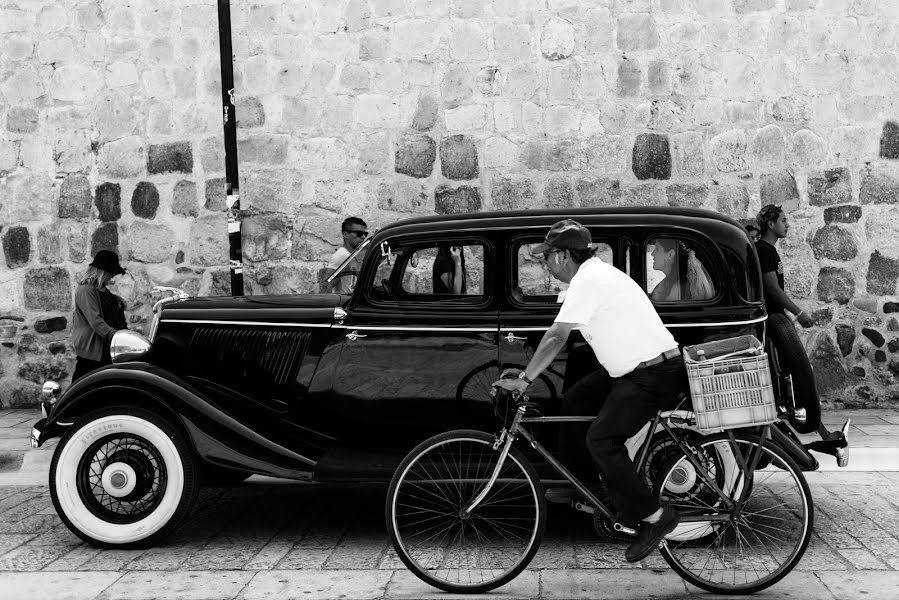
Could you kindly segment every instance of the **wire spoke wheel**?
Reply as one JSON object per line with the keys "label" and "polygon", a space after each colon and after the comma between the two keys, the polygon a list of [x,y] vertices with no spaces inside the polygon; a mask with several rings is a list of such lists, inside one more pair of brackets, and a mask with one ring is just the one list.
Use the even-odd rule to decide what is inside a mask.
{"label": "wire spoke wheel", "polygon": [[[792,570],[801,558],[809,542],[813,524],[813,505],[810,490],[800,470],[780,448],[770,443],[760,446],[759,440],[738,434],[733,445],[725,434],[703,439],[696,447],[696,458],[712,477],[718,487],[734,504],[730,510],[711,485],[695,473],[696,469],[685,456],[673,461],[660,480],[657,489],[661,501],[667,503],[679,512],[683,521],[667,540],[661,554],[675,571],[690,583],[708,591],[727,594],[744,594],[757,592],[774,584]],[[767,466],[747,475],[740,467],[740,457],[748,465],[759,452],[758,464]]]}
{"label": "wire spoke wheel", "polygon": [[394,548],[405,565],[423,581],[446,591],[474,593],[491,590],[508,582],[524,569],[537,551],[545,526],[545,502],[536,473],[520,452],[513,448],[507,457],[494,484],[482,502],[469,514],[464,510],[486,486],[497,464],[500,452],[493,449],[494,438],[486,433],[473,431],[457,431],[438,435],[426,441],[411,452],[399,467],[391,483],[387,498],[386,517]]}

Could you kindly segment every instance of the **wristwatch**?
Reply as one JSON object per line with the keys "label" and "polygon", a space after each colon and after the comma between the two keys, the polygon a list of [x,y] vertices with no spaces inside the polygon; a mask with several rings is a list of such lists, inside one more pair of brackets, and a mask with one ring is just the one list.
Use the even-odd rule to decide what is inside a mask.
{"label": "wristwatch", "polygon": [[529,379],[526,375],[526,371],[522,370],[519,375],[518,378],[522,380],[527,384],[529,384],[533,383],[533,380]]}

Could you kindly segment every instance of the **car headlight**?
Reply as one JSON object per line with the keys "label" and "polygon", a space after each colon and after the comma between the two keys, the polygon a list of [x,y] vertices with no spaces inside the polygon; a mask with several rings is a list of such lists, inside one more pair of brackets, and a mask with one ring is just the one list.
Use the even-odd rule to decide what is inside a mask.
{"label": "car headlight", "polygon": [[150,341],[143,335],[134,331],[128,330],[121,330],[114,333],[111,343],[111,357],[113,362],[116,363],[140,359],[149,351],[152,345]]}

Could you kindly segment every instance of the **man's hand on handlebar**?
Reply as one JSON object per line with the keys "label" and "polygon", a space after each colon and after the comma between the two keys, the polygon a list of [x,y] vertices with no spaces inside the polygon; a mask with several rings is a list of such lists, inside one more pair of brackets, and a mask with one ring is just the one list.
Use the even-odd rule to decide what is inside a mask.
{"label": "man's hand on handlebar", "polygon": [[499,387],[503,389],[523,394],[528,387],[528,383],[518,377],[521,372],[521,369],[513,368],[508,368],[503,371],[499,379],[492,384],[493,387]]}

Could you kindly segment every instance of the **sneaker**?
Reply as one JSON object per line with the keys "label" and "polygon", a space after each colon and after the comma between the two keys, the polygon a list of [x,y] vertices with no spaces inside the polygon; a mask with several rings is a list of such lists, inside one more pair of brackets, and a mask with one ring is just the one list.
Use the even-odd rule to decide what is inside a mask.
{"label": "sneaker", "polygon": [[679,516],[675,510],[665,505],[659,521],[655,523],[641,522],[636,539],[626,551],[625,557],[628,562],[639,562],[648,556],[657,548],[664,537],[675,529],[679,522]]}

